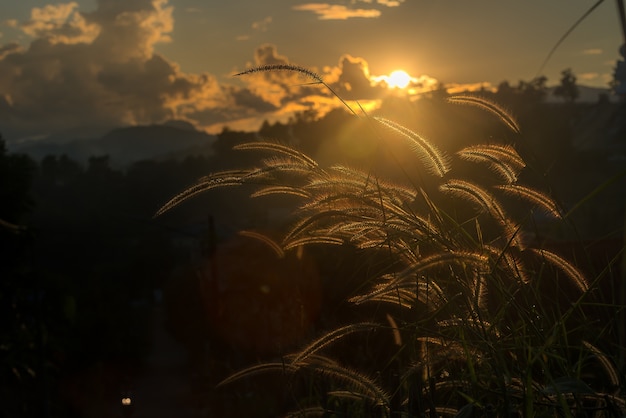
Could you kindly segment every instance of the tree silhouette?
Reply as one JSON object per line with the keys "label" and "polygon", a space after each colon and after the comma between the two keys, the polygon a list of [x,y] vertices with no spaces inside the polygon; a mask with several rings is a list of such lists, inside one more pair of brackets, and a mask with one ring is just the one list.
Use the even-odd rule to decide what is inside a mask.
{"label": "tree silhouette", "polygon": [[518,86],[518,91],[530,102],[535,103],[540,102],[544,100],[547,93],[547,77],[543,76],[539,76],[534,78],[529,82],[521,80]]}
{"label": "tree silhouette", "polygon": [[573,103],[579,96],[579,90],[576,84],[577,79],[570,68],[561,71],[562,76],[560,85],[556,87],[553,93],[554,95],[562,98],[569,103]]}

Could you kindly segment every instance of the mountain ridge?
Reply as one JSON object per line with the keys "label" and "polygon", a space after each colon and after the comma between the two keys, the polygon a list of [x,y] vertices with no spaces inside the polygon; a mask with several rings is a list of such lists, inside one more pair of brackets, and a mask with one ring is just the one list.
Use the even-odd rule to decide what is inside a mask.
{"label": "mountain ridge", "polygon": [[55,139],[43,139],[7,144],[10,152],[27,154],[38,161],[48,155],[65,155],[81,163],[86,163],[90,157],[108,155],[112,164],[117,167],[123,167],[137,161],[149,159],[182,158],[188,155],[212,155],[212,145],[218,137],[195,129],[191,124],[177,121],[156,125],[131,126],[115,128],[100,137],[73,139],[62,141]]}

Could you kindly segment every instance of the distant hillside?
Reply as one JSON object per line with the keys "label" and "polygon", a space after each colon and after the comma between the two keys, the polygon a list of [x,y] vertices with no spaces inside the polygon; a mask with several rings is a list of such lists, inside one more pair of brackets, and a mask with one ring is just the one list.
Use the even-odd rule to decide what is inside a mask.
{"label": "distant hillside", "polygon": [[87,161],[89,157],[96,156],[109,155],[113,165],[118,167],[125,166],[133,162],[146,159],[183,158],[188,155],[207,155],[212,153],[212,145],[217,137],[196,130],[190,125],[180,122],[175,122],[162,125],[139,126],[114,129],[100,138],[73,140],[63,142],[48,140],[40,140],[8,145],[11,152],[25,153],[36,159],[40,159],[50,154],[57,155],[65,154],[71,158],[82,163]]}
{"label": "distant hillside", "polygon": [[[589,87],[591,86],[578,85],[579,96],[576,101],[578,103],[596,103],[600,100],[601,96],[605,95],[608,100],[613,101],[618,100],[608,87],[607,88]],[[549,102],[562,103],[564,102],[563,98],[554,95],[554,90],[557,86],[548,87],[548,93],[545,99]]]}

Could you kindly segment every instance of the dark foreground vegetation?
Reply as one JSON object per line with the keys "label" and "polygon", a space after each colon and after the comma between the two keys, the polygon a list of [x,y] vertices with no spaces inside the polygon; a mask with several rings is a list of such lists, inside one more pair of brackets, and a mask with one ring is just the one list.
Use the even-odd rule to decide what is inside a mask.
{"label": "dark foreground vegetation", "polygon": [[[438,196],[442,182],[451,190],[455,185],[424,169],[428,163],[389,141],[383,151],[371,119],[358,118],[341,108],[323,117],[303,112],[287,123],[265,124],[257,134],[223,130],[214,146],[214,155],[162,161],[137,161],[123,170],[113,169],[108,156],[93,156],[85,167],[64,156],[49,156],[39,161],[0,150],[0,305],[2,310],[0,336],[0,417],[53,417],[148,416],[149,402],[160,403],[159,397],[179,397],[180,416],[277,416],[288,412],[350,416],[489,416],[540,414],[551,416],[623,416],[625,409],[624,252],[626,126],[624,105],[605,102],[548,104],[544,99],[544,79],[482,95],[499,103],[517,117],[521,132],[515,133],[490,112],[449,102],[441,91],[413,102],[400,98],[388,98],[377,115],[395,121],[390,133],[417,132],[449,156],[476,144],[509,144],[527,165],[513,169],[520,182],[554,202],[558,217],[508,196],[506,212],[520,223],[504,226],[486,209],[463,197]],[[270,140],[300,151],[326,171],[338,163],[361,170],[346,174],[371,200],[341,184],[308,202],[317,212],[300,214],[308,223],[298,224],[290,214],[312,195],[303,177],[283,196],[267,190],[250,200],[251,192],[298,177],[284,167],[294,159],[279,150],[276,159],[266,161],[268,149],[233,150],[233,146]],[[162,325],[184,350],[184,364],[167,376],[184,379],[184,394],[155,392],[152,399],[141,386],[159,361],[155,346]],[[221,179],[236,186],[200,194],[158,217],[152,217],[165,202],[207,174],[252,167],[278,172],[246,183],[239,180],[250,172],[233,172]],[[497,175],[474,161],[454,161],[454,178],[492,186]],[[396,183],[402,216],[431,224],[432,236],[398,223],[385,200]],[[435,267],[412,272],[409,282],[393,281],[424,258]],[[518,237],[537,251],[532,261],[514,243]],[[258,364],[268,365],[269,373],[232,374]],[[396,287],[374,302],[386,279]],[[384,208],[381,220],[364,212],[378,207]],[[488,275],[479,274],[483,260],[492,266]],[[439,249],[454,255],[441,265]],[[125,398],[134,399],[133,407],[121,405]],[[377,241],[369,234],[388,233]],[[347,215],[348,206],[361,208]],[[354,221],[354,229],[340,229]]]}

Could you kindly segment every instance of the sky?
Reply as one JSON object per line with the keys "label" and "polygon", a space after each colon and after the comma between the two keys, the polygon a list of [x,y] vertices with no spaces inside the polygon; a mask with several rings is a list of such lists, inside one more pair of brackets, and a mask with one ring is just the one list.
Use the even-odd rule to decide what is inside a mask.
{"label": "sky", "polygon": [[[528,81],[540,74],[547,76],[549,85],[558,84],[561,71],[570,68],[582,85],[608,87],[623,41],[615,1],[605,0],[569,35],[542,69],[542,63],[560,38],[597,0],[329,0],[78,0],[67,2],[50,2],[46,0],[9,0],[0,2],[0,132],[7,141],[25,141],[60,135],[85,136],[101,134],[114,127],[160,123],[177,119],[214,134],[223,128],[255,130],[263,120],[286,120],[293,112],[311,110],[322,114],[338,104],[338,100],[304,74],[296,72],[256,72],[241,76],[233,75],[255,66],[270,64],[297,65],[315,72],[345,100],[356,100],[364,106],[373,106],[389,94],[418,94],[442,83],[452,92],[465,89],[494,88],[505,79],[515,86],[521,80]],[[390,73],[401,69],[410,76],[407,88],[394,87]]]}

